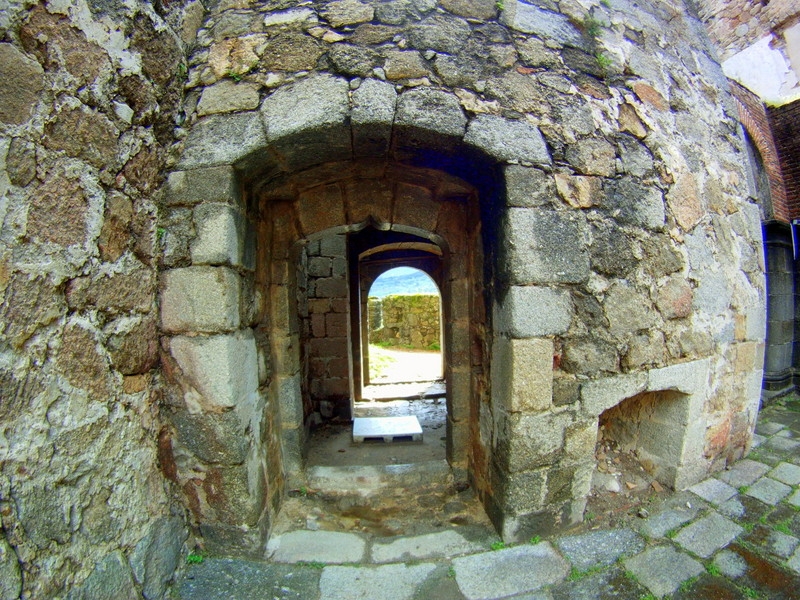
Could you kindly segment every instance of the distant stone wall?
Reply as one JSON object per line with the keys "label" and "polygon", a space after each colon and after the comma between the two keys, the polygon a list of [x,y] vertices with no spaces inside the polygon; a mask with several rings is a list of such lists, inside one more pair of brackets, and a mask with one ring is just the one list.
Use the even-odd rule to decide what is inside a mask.
{"label": "distant stone wall", "polygon": [[369,298],[370,330],[370,343],[381,343],[413,349],[438,349],[440,345],[440,297],[436,294],[415,294],[411,295],[391,295],[381,298]]}

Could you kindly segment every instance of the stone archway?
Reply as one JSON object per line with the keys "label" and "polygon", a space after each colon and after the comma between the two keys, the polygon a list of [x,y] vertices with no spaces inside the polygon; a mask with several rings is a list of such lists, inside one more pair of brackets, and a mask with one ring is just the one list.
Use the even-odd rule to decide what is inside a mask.
{"label": "stone archway", "polygon": [[[540,534],[582,518],[591,470],[598,413],[634,394],[672,389],[657,382],[684,370],[694,378],[716,346],[724,358],[708,367],[712,401],[690,391],[686,422],[695,425],[675,486],[687,485],[715,466],[745,451],[753,428],[759,382],[760,322],[747,316],[734,322],[733,310],[746,300],[759,304],[759,272],[752,271],[753,284],[710,252],[714,242],[694,219],[676,219],[678,197],[628,175],[573,176],[555,169],[540,131],[528,121],[483,114],[468,118],[454,94],[425,87],[399,92],[389,83],[367,78],[353,91],[346,79],[315,74],[279,88],[266,98],[258,111],[206,117],[192,128],[176,172],[170,174],[166,202],[182,235],[167,234],[167,243],[184,244],[187,259],[161,275],[161,299],[165,378],[172,429],[164,435],[165,454],[176,456],[173,474],[209,547],[257,553],[292,478],[302,473],[307,416],[312,408],[304,395],[303,344],[297,311],[298,265],[304,246],[332,233],[348,238],[368,228],[422,237],[442,250],[448,397],[447,458],[458,479],[470,481],[504,539],[522,539],[534,529]],[[731,222],[743,248],[758,244],[756,207],[743,203]],[[676,249],[682,237],[667,232],[672,225],[686,228],[686,254]],[[737,385],[728,376],[733,361],[749,385]],[[711,336],[726,323],[731,335]]]}

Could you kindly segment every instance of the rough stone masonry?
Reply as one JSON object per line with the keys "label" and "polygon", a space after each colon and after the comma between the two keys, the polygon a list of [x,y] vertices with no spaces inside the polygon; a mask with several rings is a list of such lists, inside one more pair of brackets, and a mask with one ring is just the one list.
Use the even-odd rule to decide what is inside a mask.
{"label": "rough stone masonry", "polygon": [[[358,235],[417,243],[441,264],[448,413],[448,460],[456,476],[473,485],[505,540],[554,529],[582,518],[601,413],[631,399],[646,407],[629,416],[637,432],[658,432],[656,443],[641,448],[662,482],[682,489],[748,451],[758,406],[765,321],[763,267],[758,209],[750,199],[736,114],[714,52],[691,6],[656,0],[417,0],[251,1],[13,0],[0,13],[0,583],[0,597],[161,598],[187,544],[225,553],[260,555],[288,484],[302,475],[308,420],[318,408],[310,399],[312,361],[332,354],[313,356],[299,308],[307,302],[302,258],[315,243],[345,236],[348,276],[356,276]],[[349,380],[356,378],[357,349],[350,349]],[[346,290],[352,308],[357,282]]]}

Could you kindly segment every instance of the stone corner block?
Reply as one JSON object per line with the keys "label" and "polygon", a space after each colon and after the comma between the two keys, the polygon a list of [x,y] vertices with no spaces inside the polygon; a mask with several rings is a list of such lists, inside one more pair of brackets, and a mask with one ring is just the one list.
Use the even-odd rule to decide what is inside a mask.
{"label": "stone corner block", "polygon": [[264,100],[260,109],[261,115],[266,125],[268,141],[272,142],[296,134],[345,125],[349,115],[349,86],[347,80],[330,75],[318,75],[303,79],[278,89]]}
{"label": "stone corner block", "polygon": [[223,165],[214,167],[200,168],[185,171],[173,171],[167,176],[165,199],[167,205],[194,205],[207,202],[224,203],[236,206],[241,205],[241,195],[235,171],[231,165]]}
{"label": "stone corner block", "polygon": [[186,139],[182,156],[178,163],[178,168],[183,170],[222,165],[234,165],[244,162],[255,152],[267,146],[267,138],[263,122],[257,110],[247,112],[207,116],[194,125]]}
{"label": "stone corner block", "polygon": [[618,404],[624,400],[647,390],[648,378],[647,372],[636,373],[593,380],[583,384],[581,391],[581,396],[584,413],[594,416],[598,416],[604,411]]}
{"label": "stone corner block", "polygon": [[242,242],[244,225],[241,214],[229,206],[217,204],[202,204],[194,208],[194,217],[196,236],[191,245],[190,251],[193,264],[198,264],[243,266],[243,246]]}
{"label": "stone corner block", "polygon": [[225,267],[194,266],[166,271],[162,276],[160,297],[162,329],[169,333],[198,332],[216,333],[238,329],[240,322],[240,307],[241,285],[240,275]]}
{"label": "stone corner block", "polygon": [[536,286],[511,286],[503,302],[496,307],[495,321],[499,332],[507,334],[514,338],[528,338],[562,334],[568,332],[573,316],[573,309],[569,291]]}
{"label": "stone corner block", "polygon": [[220,408],[233,408],[243,405],[257,393],[258,383],[258,367],[257,352],[254,338],[250,329],[229,334],[206,336],[178,336],[170,339],[170,352],[194,391],[187,390],[184,396],[190,409],[196,412],[208,411],[218,412]]}
{"label": "stone corner block", "polygon": [[581,283],[587,280],[590,274],[590,261],[586,243],[584,243],[586,226],[585,218],[581,215],[536,208],[510,208],[506,214],[503,225],[508,245],[506,267],[513,283],[522,285],[541,284]]}
{"label": "stone corner block", "polygon": [[535,164],[551,164],[552,160],[540,130],[535,126],[525,121],[507,119],[494,115],[480,115],[469,123],[464,141],[470,145],[501,161],[516,161]]}
{"label": "stone corner block", "polygon": [[509,412],[533,412],[548,410],[552,404],[552,381],[553,341],[549,339],[510,339],[499,337],[493,343],[492,379],[499,384],[492,389],[503,397],[495,399]]}

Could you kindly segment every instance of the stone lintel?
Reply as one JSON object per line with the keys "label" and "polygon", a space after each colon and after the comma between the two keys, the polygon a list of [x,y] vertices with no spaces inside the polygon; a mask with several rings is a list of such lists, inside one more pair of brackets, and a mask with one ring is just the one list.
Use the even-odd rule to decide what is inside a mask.
{"label": "stone lintel", "polygon": [[628,374],[593,380],[583,384],[581,391],[581,395],[583,412],[589,415],[598,416],[604,411],[618,404],[624,400],[647,390],[648,378],[646,371],[637,373]]}

